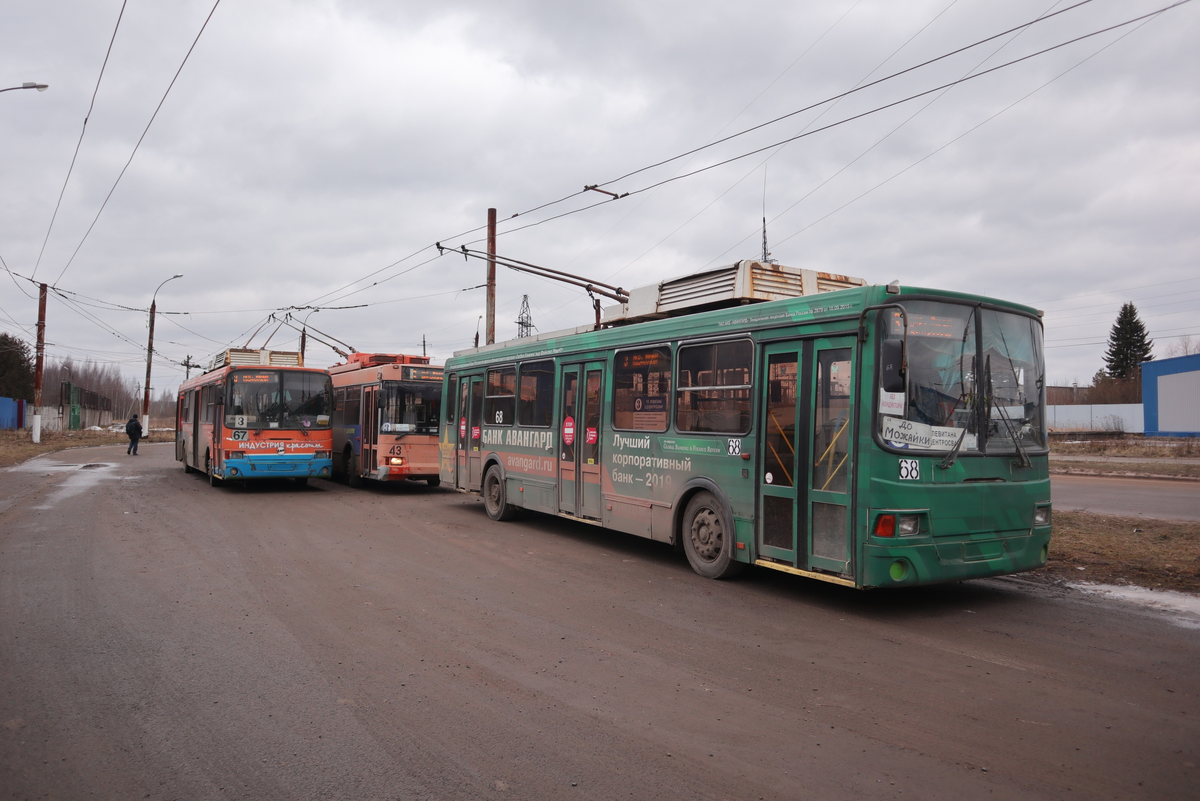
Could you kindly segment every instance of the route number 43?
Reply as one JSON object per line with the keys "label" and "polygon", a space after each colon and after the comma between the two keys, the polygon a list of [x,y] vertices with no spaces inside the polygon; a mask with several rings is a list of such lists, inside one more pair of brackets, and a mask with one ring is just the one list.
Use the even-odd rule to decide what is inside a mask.
{"label": "route number 43", "polygon": [[899,459],[899,480],[920,480],[920,474],[919,461],[915,459]]}

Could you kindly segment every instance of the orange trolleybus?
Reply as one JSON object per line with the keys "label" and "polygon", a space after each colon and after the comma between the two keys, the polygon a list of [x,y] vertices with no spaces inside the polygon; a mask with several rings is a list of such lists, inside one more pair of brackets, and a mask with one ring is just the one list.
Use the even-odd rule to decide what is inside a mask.
{"label": "orange trolleybus", "polygon": [[215,357],[204,374],[184,382],[179,389],[177,405],[176,456],[187,472],[204,471],[215,486],[223,481],[289,477],[304,486],[310,477],[330,477],[332,469],[332,421],[333,389],[326,370],[304,368],[301,353],[263,350],[229,349]]}
{"label": "orange trolleybus", "polygon": [[336,472],[356,487],[366,478],[382,481],[424,480],[431,486],[439,485],[438,440],[443,368],[429,365],[428,357],[396,354],[354,353],[345,362],[329,368],[335,392],[333,419],[333,442]]}

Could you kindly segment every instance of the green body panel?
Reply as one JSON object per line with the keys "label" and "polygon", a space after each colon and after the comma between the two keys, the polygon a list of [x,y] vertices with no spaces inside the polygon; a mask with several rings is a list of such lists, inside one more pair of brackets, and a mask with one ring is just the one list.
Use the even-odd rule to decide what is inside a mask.
{"label": "green body panel", "polygon": [[[877,285],[593,331],[584,329],[558,337],[521,340],[465,351],[446,361],[446,413],[455,415],[463,376],[483,376],[487,368],[555,358],[559,365],[554,398],[560,397],[563,364],[602,363],[605,367],[599,454],[602,498],[600,517],[589,520],[604,527],[665,542],[676,542],[682,510],[694,492],[709,490],[727,502],[737,544],[734,559],[752,563],[762,557],[759,546],[760,504],[761,392],[763,344],[831,336],[853,345],[853,436],[848,514],[850,565],[840,575],[862,588],[908,586],[1006,574],[1044,565],[1049,527],[1033,528],[1034,507],[1051,502],[1046,451],[1031,453],[1032,467],[1019,468],[1014,455],[963,454],[946,470],[939,466],[944,456],[887,451],[874,437],[873,401],[877,393],[874,315],[866,315],[866,340],[857,340],[860,316],[867,307],[894,302],[908,294],[979,303],[1036,315],[1029,307],[945,291],[907,288],[898,296]],[[750,430],[744,434],[711,434],[675,431],[672,402],[667,431],[616,431],[612,424],[614,352],[632,347],[688,344],[689,340],[742,336],[755,341],[753,405]],[[461,421],[447,416],[440,427],[441,480],[464,491],[479,492],[479,480],[491,464],[503,469],[509,504],[551,514],[559,514],[558,480],[563,431],[557,406],[550,427],[490,426],[484,419],[477,451],[480,465],[473,484],[463,474],[463,451],[456,450]],[[882,538],[870,534],[877,514],[912,510],[923,517],[917,536]],[[921,479],[901,481],[898,476],[900,459],[918,459]],[[903,578],[896,579],[898,562],[906,566]]]}

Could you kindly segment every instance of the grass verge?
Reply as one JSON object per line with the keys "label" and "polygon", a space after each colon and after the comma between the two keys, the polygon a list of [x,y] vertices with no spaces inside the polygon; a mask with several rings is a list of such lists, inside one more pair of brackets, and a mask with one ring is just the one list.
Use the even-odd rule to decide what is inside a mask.
{"label": "grass verge", "polygon": [[[41,454],[77,447],[128,444],[128,438],[123,434],[111,433],[107,431],[76,431],[64,432],[42,431],[40,444],[33,444],[29,431],[17,431],[5,430],[0,432],[0,467],[7,467]],[[174,442],[174,431],[156,431],[151,438],[143,438],[141,442]]]}
{"label": "grass verge", "polygon": [[1055,454],[1076,455],[1114,456],[1153,459],[1167,457],[1200,457],[1200,439],[1192,438],[1150,438],[1139,437],[1125,439],[1055,442],[1050,446]]}
{"label": "grass verge", "polygon": [[1200,479],[1200,464],[1151,462],[1133,462],[1077,461],[1065,462],[1052,460],[1050,470],[1052,474],[1107,476],[1143,476],[1148,477]]}
{"label": "grass verge", "polygon": [[1200,594],[1200,523],[1111,516],[1082,512],[1055,512],[1048,564],[1041,572],[1064,580],[1133,585],[1156,589],[1167,589]]}

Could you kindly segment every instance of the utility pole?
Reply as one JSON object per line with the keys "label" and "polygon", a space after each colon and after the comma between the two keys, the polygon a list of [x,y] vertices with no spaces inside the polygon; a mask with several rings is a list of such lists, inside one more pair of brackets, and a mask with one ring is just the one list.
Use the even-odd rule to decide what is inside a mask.
{"label": "utility pole", "polygon": [[424,334],[422,337],[422,350],[423,356],[427,356],[426,338]]}
{"label": "utility pole", "polygon": [[147,350],[147,362],[142,415],[142,421],[145,426],[145,437],[150,437],[149,409],[151,388],[151,371],[153,348],[153,343],[156,309],[156,300],[152,298],[152,304],[150,309],[149,330],[149,338]]}
{"label": "utility pole", "polygon": [[201,365],[197,364],[192,361],[192,357],[190,354],[185,357],[185,361],[180,364],[185,367],[187,371],[185,379],[190,379],[190,369],[197,369],[201,367]]}
{"label": "utility pole", "polygon": [[149,416],[151,385],[151,371],[153,351],[153,341],[156,311],[156,294],[167,282],[183,277],[182,274],[176,274],[161,283],[156,289],[152,296],[152,303],[150,308],[149,329],[149,337],[147,351],[146,380],[145,379],[142,419],[146,439],[150,438],[150,423]]}
{"label": "utility pole", "polygon": [[301,331],[300,346],[300,362],[303,366],[306,349],[306,344],[307,338],[306,327]]}
{"label": "utility pole", "polygon": [[488,258],[486,300],[486,344],[490,345],[495,342],[495,299],[496,263],[495,259],[496,251],[496,208],[488,208],[487,235],[487,250]]}
{"label": "utility pole", "polygon": [[32,428],[32,443],[40,443],[41,431],[41,416],[44,362],[45,322],[47,295],[47,284],[39,283],[39,307],[37,329],[35,376],[34,409]]}

